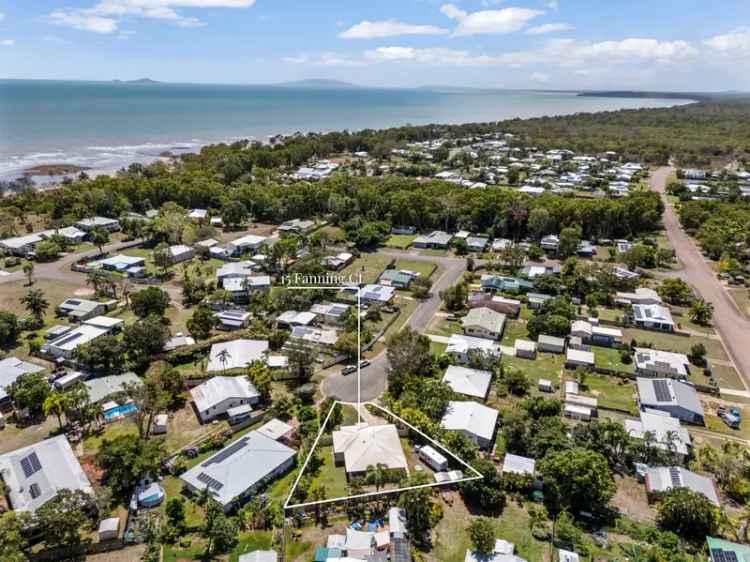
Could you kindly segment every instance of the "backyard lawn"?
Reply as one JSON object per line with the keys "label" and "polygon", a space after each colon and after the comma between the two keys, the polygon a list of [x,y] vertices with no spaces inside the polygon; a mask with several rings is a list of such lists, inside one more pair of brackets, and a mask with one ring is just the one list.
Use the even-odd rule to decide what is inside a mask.
{"label": "backyard lawn", "polygon": [[413,241],[417,237],[416,233],[415,235],[393,234],[388,239],[385,243],[385,246],[393,248],[401,249],[405,249],[409,247]]}
{"label": "backyard lawn", "polygon": [[635,370],[634,360],[629,365],[622,362],[620,354],[620,350],[613,348],[592,346],[591,349],[595,354],[596,367],[605,368],[622,372],[633,373]]}
{"label": "backyard lawn", "polygon": [[507,320],[505,326],[501,343],[507,346],[513,346],[516,339],[525,339],[527,335],[526,323],[519,320]]}
{"label": "backyard lawn", "polygon": [[434,263],[420,260],[412,260],[405,258],[395,258],[379,253],[363,253],[342,271],[342,275],[355,275],[361,272],[363,283],[375,283],[380,274],[393,262],[396,269],[401,269],[414,271],[418,272],[425,277],[429,277],[437,267]]}
{"label": "backyard lawn", "polygon": [[505,356],[502,360],[503,364],[517,368],[526,374],[533,382],[535,387],[540,379],[546,379],[551,381],[555,385],[559,384],[560,380],[559,374],[563,367],[565,360],[565,356],[561,354],[543,353],[538,353],[535,360],[516,357]]}
{"label": "backyard lawn", "polygon": [[631,328],[623,329],[623,341],[630,342],[634,337],[640,346],[643,343],[650,342],[657,349],[666,350],[681,353],[688,353],[693,345],[701,343],[706,347],[707,357],[726,361],[728,358],[723,348],[721,341],[712,338],[696,336],[685,337],[663,332]]}
{"label": "backyard lawn", "polygon": [[630,412],[635,415],[638,411],[636,400],[637,389],[634,382],[616,377],[596,374],[589,374],[585,379],[584,384],[581,390],[585,394],[593,396],[597,398],[600,407],[608,408],[613,408]]}

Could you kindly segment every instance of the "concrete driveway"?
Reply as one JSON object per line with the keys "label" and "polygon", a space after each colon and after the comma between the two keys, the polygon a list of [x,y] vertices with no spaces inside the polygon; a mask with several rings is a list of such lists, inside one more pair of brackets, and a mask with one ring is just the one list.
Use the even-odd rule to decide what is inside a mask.
{"label": "concrete driveway", "polygon": [[746,388],[750,388],[750,322],[743,316],[714,272],[708,265],[695,242],[682,228],[674,208],[668,203],[664,194],[668,177],[675,170],[670,167],[661,167],[653,172],[649,180],[650,188],[661,194],[665,205],[663,220],[669,241],[675,250],[682,268],[674,273],[690,284],[701,297],[714,305],[713,323],[737,369]]}

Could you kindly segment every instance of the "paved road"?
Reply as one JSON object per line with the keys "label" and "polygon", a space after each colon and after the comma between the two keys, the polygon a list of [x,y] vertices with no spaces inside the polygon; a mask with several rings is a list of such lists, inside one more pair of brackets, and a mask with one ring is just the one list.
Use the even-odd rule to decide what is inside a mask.
{"label": "paved road", "polygon": [[750,327],[750,323],[742,314],[712,270],[706,262],[694,241],[683,231],[676,213],[672,206],[668,204],[664,195],[667,179],[674,169],[670,167],[662,167],[653,172],[649,181],[651,189],[661,194],[665,204],[663,220],[669,240],[676,252],[682,267],[676,274],[690,284],[703,299],[714,304],[714,327],[721,336],[729,354],[736,366],[746,387],[750,389]]}
{"label": "paved road", "polygon": [[[443,270],[438,279],[433,284],[430,298],[420,303],[409,318],[406,324],[413,329],[420,332],[424,331],[441,305],[440,292],[454,284],[459,280],[466,268],[466,260],[460,258],[433,256],[425,256],[415,252],[392,250],[384,250],[379,253],[395,257],[406,257],[412,260],[434,262],[441,266]],[[383,351],[371,360],[371,365],[361,371],[361,378],[360,397],[362,401],[372,400],[380,396],[386,388],[388,367],[387,353]],[[324,395],[334,397],[345,402],[356,402],[358,393],[357,377],[356,373],[345,376],[340,374],[340,368],[335,367],[322,383],[321,388]]]}

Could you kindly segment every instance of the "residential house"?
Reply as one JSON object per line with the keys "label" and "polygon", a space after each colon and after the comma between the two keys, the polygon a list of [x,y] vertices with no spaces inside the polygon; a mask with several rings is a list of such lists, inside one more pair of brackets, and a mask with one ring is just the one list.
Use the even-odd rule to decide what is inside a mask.
{"label": "residential house", "polygon": [[474,308],[488,308],[498,313],[514,318],[518,317],[522,304],[519,300],[508,298],[498,295],[492,295],[480,292],[473,292],[469,295],[468,302],[469,307]]}
{"label": "residential house", "polygon": [[180,263],[184,261],[187,261],[193,258],[195,254],[195,250],[191,247],[186,245],[173,245],[169,247],[169,255],[171,263],[174,264]]}
{"label": "residential house", "polygon": [[419,236],[412,241],[412,246],[418,248],[424,248],[443,249],[448,247],[454,236],[442,231],[434,231],[426,235]]}
{"label": "residential house", "polygon": [[581,367],[595,367],[595,354],[590,351],[575,349],[568,347],[566,354],[566,359],[565,363],[566,367],[574,368]]}
{"label": "residential house", "polygon": [[408,289],[415,276],[403,270],[389,269],[385,269],[380,275],[377,282],[382,285],[389,286],[401,289]]}
{"label": "residential house", "polygon": [[341,252],[333,256],[327,256],[322,259],[322,264],[329,269],[337,271],[342,269],[351,263],[354,259],[353,254],[346,252]]}
{"label": "residential house", "polygon": [[480,307],[478,308],[472,308],[462,319],[462,325],[464,333],[469,336],[498,340],[502,339],[506,318],[504,314],[496,312],[490,308],[486,307]]}
{"label": "residential house", "polygon": [[675,326],[670,309],[665,306],[656,304],[635,304],[633,307],[633,321],[636,326],[644,328],[666,331],[674,331]]}
{"label": "residential house", "polygon": [[311,306],[310,312],[316,314],[317,317],[321,318],[323,323],[331,325],[337,325],[342,323],[346,314],[351,307],[347,304],[339,303],[319,303]]}
{"label": "residential house", "polygon": [[558,236],[552,234],[542,237],[540,243],[540,247],[545,251],[551,253],[557,253],[559,248],[560,241]]}
{"label": "residential house", "polygon": [[529,359],[536,359],[537,351],[537,347],[536,342],[528,340],[520,339],[516,339],[514,343],[515,355],[517,357]]}
{"label": "residential house", "polygon": [[202,422],[207,423],[219,416],[226,414],[230,409],[240,406],[257,404],[261,395],[246,376],[215,376],[190,390],[191,395],[197,412]]}
{"label": "residential house", "polygon": [[293,310],[289,310],[280,314],[276,319],[276,324],[278,328],[286,329],[290,329],[297,326],[308,326],[314,323],[317,316],[313,311],[303,312]]}
{"label": "residential house", "polygon": [[89,263],[88,266],[95,269],[99,268],[111,271],[122,272],[128,272],[134,268],[140,268],[144,267],[146,262],[145,258],[136,256],[130,256],[123,254],[117,254],[117,255],[94,261]]}
{"label": "residential house", "polygon": [[710,562],[726,562],[733,561],[744,562],[750,559],[750,545],[736,543],[722,539],[707,536],[706,539],[710,556]]}
{"label": "residential house", "polygon": [[348,476],[353,475],[360,475],[367,472],[368,468],[383,464],[388,470],[407,470],[407,462],[401,444],[396,426],[392,424],[376,425],[370,425],[366,423],[359,423],[354,425],[344,426],[332,433],[333,450],[335,462],[344,465]]}
{"label": "residential house", "polygon": [[484,292],[497,292],[520,293],[526,293],[534,288],[533,282],[523,279],[515,277],[510,277],[487,274],[483,274],[481,278],[481,287]]}
{"label": "residential house", "polygon": [[520,272],[520,274],[529,279],[533,279],[539,276],[548,275],[560,275],[560,265],[529,265],[523,267]]}
{"label": "residential house", "polygon": [[471,252],[484,252],[486,248],[489,243],[489,239],[485,237],[473,236],[468,236],[466,240],[467,249]]}
{"label": "residential house", "polygon": [[18,377],[22,375],[44,371],[45,367],[13,357],[7,357],[0,360],[0,405],[9,400],[8,390]]}
{"label": "residential house", "polygon": [[63,490],[75,492],[80,491],[93,497],[94,490],[86,474],[79,463],[65,435],[59,435],[0,455],[0,472],[5,489],[5,493],[13,510],[18,513],[28,513],[33,515],[36,511]]}
{"label": "residential house", "polygon": [[688,423],[704,425],[704,414],[702,405],[694,385],[668,378],[651,378],[637,377],[637,384],[640,408],[665,412],[680,420]]}
{"label": "residential house", "polygon": [[689,375],[689,358],[684,354],[665,351],[647,348],[635,348],[635,352],[634,356],[636,369],[636,373],[641,376],[677,378],[683,380],[687,379]]}
{"label": "residential house", "polygon": [[494,439],[498,416],[498,411],[474,401],[450,401],[441,422],[441,426],[447,430],[460,432],[475,442],[483,450],[491,449]]}
{"label": "residential house", "polygon": [[250,234],[229,242],[226,246],[226,248],[231,255],[236,256],[251,252],[256,253],[260,247],[267,243],[268,239],[266,237]]}
{"label": "residential house", "polygon": [[591,258],[595,256],[597,252],[597,247],[587,240],[583,240],[578,243],[576,254],[581,257],[586,257]]}
{"label": "residential house", "polygon": [[104,314],[107,310],[107,304],[95,301],[75,298],[69,298],[58,305],[56,311],[58,315],[67,317],[75,321],[82,321]]}
{"label": "residential house", "polygon": [[181,347],[193,345],[195,344],[195,339],[189,336],[185,336],[183,333],[179,332],[174,336],[172,337],[166,342],[164,347],[165,351],[170,351]]}
{"label": "residential house", "polygon": [[587,344],[611,347],[615,346],[621,343],[622,331],[618,328],[605,327],[588,321],[580,320],[572,321],[571,328],[571,335],[575,337],[580,337],[583,342]]}
{"label": "residential house", "polygon": [[313,230],[316,225],[313,220],[299,219],[292,219],[281,224],[277,230],[283,233],[289,233],[301,235],[307,234]]}
{"label": "residential house", "polygon": [[387,304],[392,301],[396,291],[395,287],[383,286],[385,285],[367,284],[360,291],[360,298],[363,303],[374,304]]}
{"label": "residential house", "polygon": [[615,302],[619,304],[632,305],[652,305],[661,304],[662,300],[658,293],[653,289],[645,287],[638,287],[632,292],[617,292],[615,295]]}
{"label": "residential house", "polygon": [[81,220],[75,223],[75,226],[79,229],[88,233],[97,228],[101,228],[110,232],[115,232],[119,231],[121,227],[118,220],[104,217],[95,217]]}
{"label": "residential house", "polygon": [[715,505],[719,507],[720,503],[714,482],[711,478],[701,475],[679,466],[658,466],[646,468],[645,481],[646,489],[649,496],[660,493],[666,492],[674,488],[686,488],[709,499]]}
{"label": "residential house", "polygon": [[338,339],[338,334],[336,328],[322,328],[307,326],[294,326],[290,334],[285,347],[297,347],[313,349],[321,349],[332,348],[336,343]]}
{"label": "residential house", "polygon": [[492,373],[488,371],[464,367],[462,366],[451,365],[446,370],[443,377],[442,382],[446,384],[455,392],[485,400],[489,391],[492,380]]}
{"label": "residential house", "polygon": [[101,377],[91,378],[84,381],[89,395],[90,402],[94,404],[101,404],[114,395],[121,393],[129,386],[137,386],[143,383],[142,379],[132,372],[128,372],[118,375],[110,375]]}
{"label": "residential house", "polygon": [[507,473],[512,474],[526,475],[532,478],[535,476],[535,459],[510,453],[506,453],[503,462],[502,471],[503,475]]}
{"label": "residential house", "polygon": [[229,371],[235,369],[244,369],[254,361],[265,361],[269,343],[265,340],[243,339],[238,339],[232,341],[216,343],[211,346],[207,368],[207,373],[212,373]]}
{"label": "residential house", "polygon": [[83,324],[58,338],[42,344],[41,349],[42,352],[57,359],[72,359],[77,348],[82,345],[87,344],[99,337],[110,333],[109,329],[86,324]]}
{"label": "residential house", "polygon": [[545,294],[535,293],[529,292],[526,296],[527,300],[527,304],[530,309],[534,310],[538,309],[546,302],[554,298],[553,296]]}
{"label": "residential house", "polygon": [[544,352],[561,354],[565,352],[566,343],[564,338],[557,337],[543,334],[539,334],[537,341],[537,348],[539,352]]}
{"label": "residential house", "polygon": [[236,507],[255,494],[267,483],[289,470],[294,464],[297,451],[256,431],[251,431],[199,463],[184,473],[180,477],[187,489],[195,494],[200,494],[206,487],[214,498],[226,512]]}
{"label": "residential house", "polygon": [[648,435],[651,446],[655,447],[664,451],[671,451],[680,461],[688,456],[692,443],[688,430],[681,426],[679,420],[667,413],[654,410],[640,411],[640,420],[625,420],[625,428],[629,435],[635,439],[644,440]]}
{"label": "residential house", "polygon": [[231,309],[229,310],[222,310],[215,315],[217,329],[228,331],[244,329],[248,326],[252,316],[251,313],[245,310],[237,310]]}
{"label": "residential house", "polygon": [[478,360],[488,366],[494,362],[501,354],[500,346],[493,340],[485,338],[481,338],[459,334],[452,334],[449,339],[445,352],[457,362],[463,364],[467,364],[472,357]]}

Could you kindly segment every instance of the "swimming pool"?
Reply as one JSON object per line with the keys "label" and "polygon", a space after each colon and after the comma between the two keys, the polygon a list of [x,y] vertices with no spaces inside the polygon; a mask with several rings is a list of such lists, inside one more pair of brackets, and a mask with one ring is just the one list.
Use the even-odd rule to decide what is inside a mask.
{"label": "swimming pool", "polygon": [[137,406],[133,402],[129,402],[107,410],[103,412],[103,415],[106,420],[112,420],[118,418],[118,417],[127,415],[137,410]]}

